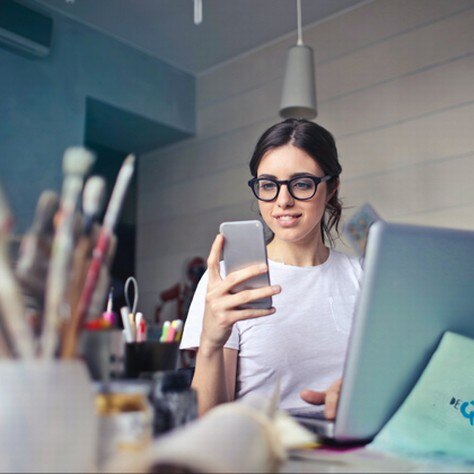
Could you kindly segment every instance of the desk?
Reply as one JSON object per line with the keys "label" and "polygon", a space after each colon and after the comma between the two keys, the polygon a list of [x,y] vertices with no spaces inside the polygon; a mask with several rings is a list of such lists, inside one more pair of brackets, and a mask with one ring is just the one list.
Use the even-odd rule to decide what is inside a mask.
{"label": "desk", "polygon": [[474,472],[474,463],[465,463],[457,461],[450,462],[419,460],[408,460],[387,455],[362,447],[338,452],[326,448],[302,451],[290,457],[280,469],[280,473],[335,473],[358,472],[434,472],[461,472]]}
{"label": "desk", "polygon": [[[469,465],[461,462],[448,463],[406,460],[367,450],[363,447],[340,452],[323,448],[312,450],[299,451],[297,455],[290,455],[289,459],[283,463],[278,472],[282,474],[299,473],[345,473],[394,472],[401,473],[405,472],[420,473],[474,473],[474,462]],[[147,472],[149,466],[143,463],[143,453],[137,452],[135,453],[120,453],[100,472],[131,473],[140,473]]]}

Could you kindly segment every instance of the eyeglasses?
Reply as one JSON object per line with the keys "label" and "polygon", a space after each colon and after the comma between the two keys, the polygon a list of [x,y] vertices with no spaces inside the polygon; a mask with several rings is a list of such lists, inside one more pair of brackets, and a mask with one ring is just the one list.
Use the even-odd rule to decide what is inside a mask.
{"label": "eyeglasses", "polygon": [[327,181],[334,177],[328,175],[323,177],[319,177],[308,175],[293,178],[289,180],[278,180],[270,178],[254,178],[248,181],[248,185],[252,190],[256,198],[262,201],[269,202],[275,200],[278,196],[282,185],[286,185],[290,194],[294,199],[303,201],[311,199],[315,194],[319,183]]}

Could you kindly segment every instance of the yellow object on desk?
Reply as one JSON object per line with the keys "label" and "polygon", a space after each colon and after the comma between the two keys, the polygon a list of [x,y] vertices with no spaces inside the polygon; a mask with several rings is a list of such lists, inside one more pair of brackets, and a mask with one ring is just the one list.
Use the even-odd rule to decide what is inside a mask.
{"label": "yellow object on desk", "polygon": [[[113,392],[97,393],[95,400],[96,411],[99,419],[98,424],[99,433],[98,444],[98,466],[102,469],[116,455],[121,452],[135,452],[146,448],[152,440],[152,429],[153,415],[152,408],[147,399],[146,394],[139,390],[128,392]],[[116,390],[121,390],[117,385]],[[122,388],[127,391],[127,386]],[[114,390],[113,386],[108,388]]]}

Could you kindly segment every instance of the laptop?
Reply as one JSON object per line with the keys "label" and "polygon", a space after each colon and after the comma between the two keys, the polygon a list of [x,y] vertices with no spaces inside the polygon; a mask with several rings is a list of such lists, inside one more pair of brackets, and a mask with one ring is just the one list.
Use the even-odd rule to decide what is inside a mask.
{"label": "laptop", "polygon": [[358,303],[354,318],[343,375],[343,383],[335,420],[331,421],[314,417],[294,416],[300,423],[326,439],[344,443],[369,442],[396,411],[416,383],[445,331],[450,331],[474,338],[474,232],[469,231],[388,223],[379,221],[370,227],[364,267],[364,274]]}

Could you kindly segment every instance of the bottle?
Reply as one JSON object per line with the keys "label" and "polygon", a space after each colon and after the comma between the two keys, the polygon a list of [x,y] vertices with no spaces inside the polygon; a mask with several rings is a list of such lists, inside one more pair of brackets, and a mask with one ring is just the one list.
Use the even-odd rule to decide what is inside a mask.
{"label": "bottle", "polygon": [[190,381],[188,376],[182,371],[164,371],[155,373],[153,377],[152,399],[152,403],[154,407],[154,425],[153,434],[157,436],[189,422],[197,418],[197,400],[196,391],[190,387]]}

